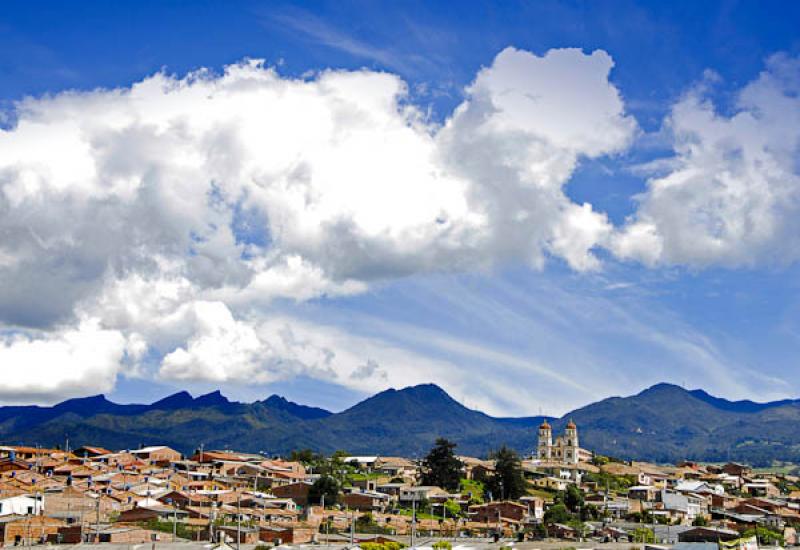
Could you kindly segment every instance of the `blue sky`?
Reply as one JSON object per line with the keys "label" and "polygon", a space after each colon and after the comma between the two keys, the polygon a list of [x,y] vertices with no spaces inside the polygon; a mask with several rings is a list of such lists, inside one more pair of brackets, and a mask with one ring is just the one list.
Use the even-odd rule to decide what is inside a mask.
{"label": "blue sky", "polygon": [[[702,388],[724,397],[763,400],[800,395],[796,354],[800,337],[798,287],[800,170],[798,75],[800,6],[791,2],[312,2],[81,2],[7,2],[0,18],[0,99],[5,135],[0,134],[0,214],[10,221],[0,228],[0,334],[5,367],[33,365],[2,400],[44,403],[100,390],[120,401],[149,401],[181,388],[197,393],[219,388],[232,399],[255,400],[276,392],[300,402],[340,409],[383,387],[433,381],[470,406],[503,415],[557,414],[610,395],[633,393],[662,380]],[[142,91],[133,104],[119,107],[112,96],[144,81],[165,89],[183,84],[186,103],[197,100],[185,75],[206,68],[205,82],[224,83],[226,66],[261,58],[283,83],[301,83],[280,95],[253,95],[212,110],[194,109],[166,121],[168,92]],[[273,154],[267,145],[251,157],[237,146],[252,138],[280,148],[281,132],[302,144],[325,132],[301,115],[349,100],[376,110],[366,123],[338,113],[339,133],[367,127],[370,162],[354,173],[360,149],[335,150],[309,157],[286,177],[264,160]],[[287,101],[285,112],[311,95],[320,97],[271,134],[271,119],[246,128],[249,101]],[[407,178],[442,173],[441,225],[459,222],[435,239],[417,218],[438,205],[428,183],[406,189]],[[276,189],[272,180],[312,180],[311,210],[296,210],[291,185]],[[82,174],[70,130],[91,149],[92,184]],[[417,113],[399,121],[417,133],[394,143],[396,115],[408,104]],[[224,169],[196,169],[188,159],[205,154]],[[545,111],[513,111],[536,98],[554,102]],[[23,134],[26,121],[37,122],[52,142]],[[252,87],[263,86],[263,69],[244,69]],[[393,170],[390,144],[410,150]],[[381,196],[397,196],[397,208],[385,210]],[[387,114],[382,98],[400,97]],[[93,353],[82,349],[83,342],[100,342]],[[363,75],[351,89],[345,75]],[[476,229],[473,213],[490,220]],[[117,123],[137,109],[133,122]]]}

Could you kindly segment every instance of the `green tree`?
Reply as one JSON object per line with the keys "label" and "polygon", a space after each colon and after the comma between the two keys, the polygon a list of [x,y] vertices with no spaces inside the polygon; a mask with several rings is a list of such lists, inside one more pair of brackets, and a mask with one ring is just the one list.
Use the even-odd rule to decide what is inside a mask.
{"label": "green tree", "polygon": [[488,481],[488,488],[492,493],[494,499],[517,499],[527,493],[527,483],[524,478],[523,472],[520,459],[517,453],[504,445],[495,455],[496,462],[494,475]]}
{"label": "green tree", "polygon": [[632,535],[634,542],[649,543],[655,543],[655,537],[654,533],[651,529],[647,528],[637,528],[633,530]]}
{"label": "green tree", "polygon": [[584,497],[582,492],[575,484],[570,484],[564,494],[564,503],[570,511],[574,513],[584,508]]}
{"label": "green tree", "polygon": [[762,526],[757,526],[756,528],[752,528],[747,530],[743,533],[743,537],[747,537],[756,536],[760,544],[765,545],[775,545],[784,546],[784,538],[782,534]]}
{"label": "green tree", "polygon": [[459,491],[469,498],[469,504],[482,504],[485,491],[484,483],[473,479],[461,479]]}
{"label": "green tree", "polygon": [[463,466],[460,460],[456,458],[454,451],[456,444],[444,438],[438,438],[434,446],[423,461],[423,471],[422,484],[427,485],[439,486],[451,491],[457,490],[460,483]]}
{"label": "green tree", "polygon": [[353,466],[344,462],[344,458],[349,456],[347,452],[339,450],[333,453],[328,459],[324,459],[321,463],[316,466],[315,472],[323,476],[333,477],[338,482],[340,486],[344,485],[347,476],[356,470]]}
{"label": "green tree", "polygon": [[462,515],[462,511],[460,505],[452,499],[448,499],[444,504],[445,509],[448,517],[453,518],[459,517]]}
{"label": "green tree", "polygon": [[298,462],[301,462],[305,465],[309,465],[314,466],[322,461],[323,457],[310,449],[304,449],[302,450],[295,450],[291,452],[290,456],[290,460]]}
{"label": "green tree", "polygon": [[338,500],[339,490],[339,482],[333,477],[325,475],[316,480],[309,490],[308,497],[309,504],[321,504],[323,495],[324,495],[324,502],[326,506],[336,504]]}
{"label": "green tree", "polygon": [[571,521],[573,517],[569,512],[566,506],[562,503],[558,503],[551,506],[545,511],[544,518],[544,523],[549,524],[558,523],[565,524]]}
{"label": "green tree", "polygon": [[596,454],[597,455],[593,455],[591,462],[596,466],[601,466],[606,464],[609,462],[609,458],[605,456]]}
{"label": "green tree", "polygon": [[694,526],[705,526],[708,524],[707,519],[703,516],[697,516],[694,520],[692,524]]}
{"label": "green tree", "polygon": [[377,526],[377,524],[371,513],[369,512],[360,516],[356,520],[356,529],[360,532],[368,532],[372,528]]}

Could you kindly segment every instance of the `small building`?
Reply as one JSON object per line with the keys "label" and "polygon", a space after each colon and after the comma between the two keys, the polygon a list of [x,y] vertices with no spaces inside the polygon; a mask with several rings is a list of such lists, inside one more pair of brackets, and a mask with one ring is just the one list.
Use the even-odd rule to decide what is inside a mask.
{"label": "small building", "polygon": [[703,498],[699,496],[688,493],[684,494],[672,491],[662,490],[661,495],[661,501],[664,510],[686,522],[691,523],[699,516],[704,516],[707,511],[707,507]]}
{"label": "small building", "polygon": [[406,503],[417,502],[424,500],[429,500],[433,497],[439,495],[448,495],[448,492],[441,488],[436,486],[419,486],[404,487],[400,491],[399,498],[400,502]]}
{"label": "small building", "polygon": [[378,461],[374,464],[375,469],[393,478],[412,478],[416,476],[418,470],[416,464],[406,458],[398,457],[379,457]]}
{"label": "small building", "polygon": [[536,487],[554,491],[565,491],[572,482],[563,478],[551,476],[546,476],[542,477],[538,477],[534,478],[533,483]]}
{"label": "small building", "polygon": [[460,460],[463,466],[464,477],[468,479],[482,480],[487,478],[495,472],[495,462],[492,460],[485,460],[467,456],[458,456],[457,458]]}
{"label": "small building", "polygon": [[0,516],[15,515],[37,515],[41,513],[44,506],[41,495],[18,495],[0,499]]}
{"label": "small building", "polygon": [[260,536],[260,527],[238,526],[227,526],[220,526],[216,528],[219,533],[223,533],[226,541],[233,541],[235,544],[238,537],[241,544],[257,544],[261,541]]}
{"label": "small building", "polygon": [[18,459],[14,458],[7,458],[0,460],[0,473],[11,472],[27,471],[31,469],[31,467],[28,463]]}
{"label": "small building", "polygon": [[656,487],[649,485],[636,485],[628,488],[628,498],[632,500],[637,500],[649,502],[653,502],[656,498],[656,496],[659,492]]}
{"label": "small building", "polygon": [[722,467],[722,471],[727,474],[739,477],[745,476],[749,476],[752,471],[752,467],[742,464],[733,462],[729,462]]}
{"label": "small building", "polygon": [[74,450],[73,453],[75,456],[85,458],[91,458],[93,459],[99,456],[111,455],[113,452],[109,450],[99,447],[91,446],[83,446]]}
{"label": "small building", "polygon": [[57,535],[59,528],[65,524],[62,521],[44,516],[27,516],[11,515],[0,518],[0,544],[4,546],[37,544],[48,540],[48,537]]}
{"label": "small building", "polygon": [[340,498],[340,502],[348,508],[363,511],[383,511],[386,507],[390,500],[390,496],[385,494],[373,491],[356,491],[343,494]]}
{"label": "small building", "polygon": [[156,540],[171,540],[171,535],[165,533],[137,527],[112,527],[98,532],[98,542],[103,543],[126,544],[143,544],[152,542]]}
{"label": "small building", "polygon": [[469,506],[469,512],[473,521],[485,523],[491,523],[506,519],[506,520],[523,521],[528,514],[528,508],[526,505],[510,501],[496,501],[491,503]]}
{"label": "small building", "polygon": [[296,482],[278,486],[272,488],[271,491],[276,497],[292,499],[295,503],[301,506],[305,506],[308,502],[308,496],[312,483],[305,481]]}
{"label": "small building", "polygon": [[151,446],[133,450],[127,451],[137,459],[153,464],[156,463],[168,463],[180,460],[181,458],[181,453],[166,446]]}
{"label": "small building", "polygon": [[734,540],[740,537],[739,532],[732,530],[723,528],[706,526],[698,527],[686,530],[679,534],[679,542],[724,542]]}
{"label": "small building", "polygon": [[151,505],[149,506],[138,506],[132,509],[121,512],[117,520],[120,523],[133,523],[144,522],[153,520],[173,522],[176,518],[178,522],[185,522],[189,515],[187,511],[179,508],[160,505]]}
{"label": "small building", "polygon": [[557,538],[562,539],[568,539],[573,540],[577,538],[579,533],[576,528],[568,525],[557,523],[555,523],[547,527],[548,536]]}
{"label": "small building", "polygon": [[519,499],[520,503],[526,506],[528,510],[528,518],[534,520],[542,520],[544,516],[544,499],[537,496],[524,496]]}
{"label": "small building", "polygon": [[262,526],[260,529],[259,536],[260,541],[276,544],[303,544],[312,542],[316,531],[313,527],[302,525],[288,525],[286,526],[270,526],[266,527]]}
{"label": "small building", "polygon": [[351,456],[343,458],[343,462],[347,464],[355,465],[361,469],[371,470],[375,468],[379,460],[379,456]]}

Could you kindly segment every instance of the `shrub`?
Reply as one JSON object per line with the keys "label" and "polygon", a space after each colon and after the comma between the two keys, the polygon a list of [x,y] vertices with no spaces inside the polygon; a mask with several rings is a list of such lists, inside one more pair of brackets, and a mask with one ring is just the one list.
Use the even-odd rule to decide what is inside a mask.
{"label": "shrub", "polygon": [[633,530],[632,534],[634,541],[638,541],[644,543],[654,543],[655,539],[654,532],[647,528],[638,528]]}
{"label": "shrub", "polygon": [[367,542],[361,543],[359,547],[363,550],[400,550],[406,546],[406,545],[398,542],[388,541],[383,543]]}

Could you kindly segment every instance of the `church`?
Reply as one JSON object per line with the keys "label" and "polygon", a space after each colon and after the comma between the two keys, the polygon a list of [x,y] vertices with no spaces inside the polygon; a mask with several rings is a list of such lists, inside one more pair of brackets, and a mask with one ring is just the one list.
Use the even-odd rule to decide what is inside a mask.
{"label": "church", "polygon": [[538,459],[542,461],[557,462],[568,464],[577,464],[586,452],[579,448],[579,444],[577,428],[574,422],[570,420],[565,429],[564,435],[557,436],[553,442],[552,427],[545,419],[539,428],[537,452]]}

